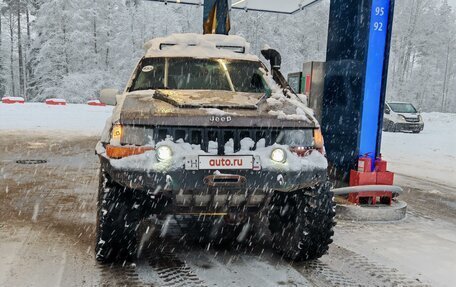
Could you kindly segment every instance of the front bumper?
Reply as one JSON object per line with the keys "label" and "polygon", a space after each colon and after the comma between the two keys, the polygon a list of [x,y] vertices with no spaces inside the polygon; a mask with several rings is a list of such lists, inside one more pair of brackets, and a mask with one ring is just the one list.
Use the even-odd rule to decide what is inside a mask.
{"label": "front bumper", "polygon": [[289,172],[283,173],[267,171],[238,170],[226,171],[222,174],[216,174],[212,171],[203,170],[193,171],[182,169],[166,172],[154,172],[146,170],[132,170],[116,168],[111,165],[109,159],[100,155],[101,168],[111,179],[121,185],[147,195],[165,194],[172,199],[174,206],[218,206],[222,205],[237,206],[244,204],[251,206],[260,205],[275,191],[288,192],[312,187],[327,182],[327,169],[316,169],[305,172]]}
{"label": "front bumper", "polygon": [[424,128],[424,123],[419,123],[419,122],[417,123],[395,123],[394,126],[394,130],[399,131],[417,131],[415,132],[422,131]]}

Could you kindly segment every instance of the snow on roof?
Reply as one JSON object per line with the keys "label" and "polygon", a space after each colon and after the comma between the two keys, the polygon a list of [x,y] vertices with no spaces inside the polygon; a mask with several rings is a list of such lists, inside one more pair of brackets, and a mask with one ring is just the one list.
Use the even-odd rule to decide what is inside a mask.
{"label": "snow on roof", "polygon": [[24,98],[22,97],[16,97],[6,96],[0,99],[5,100],[20,101],[24,101]]}
{"label": "snow on roof", "polygon": [[173,34],[166,37],[156,38],[149,41],[143,46],[146,51],[145,57],[181,57],[204,58],[220,58],[259,61],[258,57],[249,53],[250,45],[245,39],[239,36],[231,35],[224,35],[208,34],[204,35],[192,33],[186,34]]}
{"label": "snow on roof", "polygon": [[53,102],[66,103],[66,100],[65,99],[57,98],[50,98],[45,100],[47,101],[45,102]]}

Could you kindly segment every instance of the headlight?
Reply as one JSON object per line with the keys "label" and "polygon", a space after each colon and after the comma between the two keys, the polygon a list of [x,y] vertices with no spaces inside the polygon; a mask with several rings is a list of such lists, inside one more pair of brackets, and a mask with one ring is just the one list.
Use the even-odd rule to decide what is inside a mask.
{"label": "headlight", "polygon": [[280,148],[276,148],[278,149],[274,149],[271,154],[271,160],[276,161],[274,162],[279,162],[284,163],[286,160],[286,154],[284,150]]}
{"label": "headlight", "polygon": [[164,145],[159,147],[156,150],[156,156],[159,161],[165,161],[170,160],[173,154],[171,148],[167,146]]}

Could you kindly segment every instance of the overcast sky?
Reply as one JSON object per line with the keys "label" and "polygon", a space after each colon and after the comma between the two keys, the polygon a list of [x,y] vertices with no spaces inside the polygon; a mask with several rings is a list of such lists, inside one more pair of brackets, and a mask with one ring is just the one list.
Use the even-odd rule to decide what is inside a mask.
{"label": "overcast sky", "polygon": [[455,7],[456,7],[456,0],[448,0],[449,3]]}

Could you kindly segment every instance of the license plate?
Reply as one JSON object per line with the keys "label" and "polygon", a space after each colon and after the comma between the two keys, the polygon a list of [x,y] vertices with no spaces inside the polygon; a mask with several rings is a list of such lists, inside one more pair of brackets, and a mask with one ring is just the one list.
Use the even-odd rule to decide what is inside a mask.
{"label": "license plate", "polygon": [[185,169],[188,170],[260,170],[261,168],[258,160],[253,156],[243,156],[201,156],[187,157],[185,163]]}

